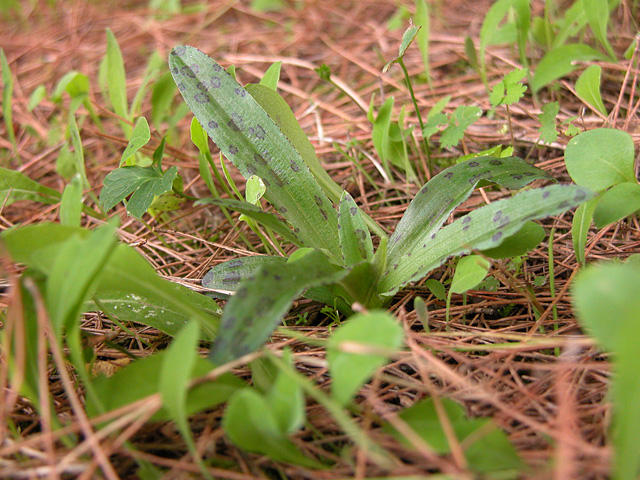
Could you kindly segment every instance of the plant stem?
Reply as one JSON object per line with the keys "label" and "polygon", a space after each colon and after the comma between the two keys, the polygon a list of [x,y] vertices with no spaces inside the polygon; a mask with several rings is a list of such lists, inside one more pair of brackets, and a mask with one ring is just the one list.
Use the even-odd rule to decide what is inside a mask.
{"label": "plant stem", "polygon": [[[402,69],[405,78],[418,120],[420,126],[421,132],[424,130],[424,125],[417,102],[413,88],[410,79],[408,71],[405,65],[402,57],[398,58],[398,62]],[[423,135],[422,139],[427,157],[428,173],[430,178],[432,169],[430,151],[428,141]]]}

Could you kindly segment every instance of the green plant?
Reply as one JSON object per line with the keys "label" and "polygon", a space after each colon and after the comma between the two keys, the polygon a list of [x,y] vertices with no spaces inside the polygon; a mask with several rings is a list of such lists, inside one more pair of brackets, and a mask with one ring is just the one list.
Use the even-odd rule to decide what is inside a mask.
{"label": "green plant", "polygon": [[635,158],[633,138],[627,133],[619,130],[600,128],[584,132],[571,139],[565,151],[565,163],[569,174],[576,184],[584,186],[598,193],[598,196],[578,207],[573,220],[572,229],[573,240],[576,257],[581,264],[585,263],[584,249],[586,244],[588,231],[593,220],[597,228],[603,228],[640,210],[640,186],[637,181],[634,168]]}
{"label": "green plant", "polygon": [[[245,260],[235,260],[215,267],[216,273],[206,277],[202,285],[236,291],[226,306],[222,321],[225,328],[212,348],[211,358],[217,363],[223,363],[258,348],[278,324],[295,296],[302,294],[348,311],[355,301],[370,309],[386,305],[398,289],[441,265],[451,256],[464,254],[472,249],[484,250],[496,247],[532,220],[562,212],[591,198],[591,192],[583,187],[560,185],[522,191],[511,198],[500,200],[468,214],[439,230],[453,210],[471,194],[476,185],[489,182],[512,188],[522,188],[535,179],[548,178],[547,174],[516,158],[478,158],[455,165],[437,175],[419,191],[391,237],[381,236],[376,251],[364,216],[348,192],[341,193],[337,212],[309,163],[318,160],[300,156],[300,140],[291,138],[272,118],[277,118],[279,111],[264,100],[278,94],[267,88],[251,84],[244,89],[216,62],[192,46],[175,47],[170,56],[170,69],[185,100],[207,132],[225,155],[245,177],[260,176],[267,188],[264,196],[294,229],[289,237],[299,249],[288,261],[278,257],[262,259],[258,268]],[[273,214],[265,214],[285,231],[289,228]],[[220,284],[213,283],[212,278],[222,279]]]}
{"label": "green plant", "polygon": [[625,264],[612,263],[589,266],[579,273],[573,286],[573,301],[577,315],[586,328],[588,333],[593,336],[601,347],[612,354],[613,374],[611,393],[613,404],[612,441],[615,453],[612,462],[613,479],[618,480],[637,478],[640,473],[640,410],[636,407],[640,396],[640,378],[637,374],[637,368],[640,358],[637,342],[640,331],[639,317],[640,307],[640,269],[637,262],[631,257]]}

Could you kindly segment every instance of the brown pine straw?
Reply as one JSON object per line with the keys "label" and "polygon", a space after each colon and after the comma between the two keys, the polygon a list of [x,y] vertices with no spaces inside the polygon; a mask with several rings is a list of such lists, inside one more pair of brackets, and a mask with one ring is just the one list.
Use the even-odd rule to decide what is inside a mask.
{"label": "brown pine straw", "polygon": [[[245,480],[277,475],[298,479],[363,478],[390,475],[428,475],[436,471],[473,479],[464,458],[465,441],[455,438],[442,415],[452,454],[440,457],[398,417],[399,412],[424,397],[459,401],[470,416],[489,417],[508,434],[527,466],[522,479],[608,479],[612,452],[607,438],[612,406],[605,400],[610,382],[609,360],[582,331],[571,307],[571,285],[579,269],[570,239],[572,213],[539,222],[548,230],[554,227],[553,249],[556,296],[549,290],[547,240],[531,253],[517,274],[506,261],[493,261],[492,272],[500,283],[496,291],[475,290],[452,298],[450,330],[446,330],[444,303],[436,299],[422,281],[398,292],[390,310],[405,329],[408,349],[400,353],[361,390],[359,427],[399,462],[393,473],[382,469],[355,448],[352,459],[339,455],[350,440],[322,407],[310,400],[307,405],[308,426],[291,438],[304,452],[336,462],[332,469],[313,472],[239,450],[226,438],[220,424],[224,406],[194,416],[190,421],[201,454],[221,461],[208,471],[216,478]],[[21,15],[0,17],[1,42],[14,76],[13,112],[19,160],[0,151],[1,163],[61,192],[67,182],[56,172],[56,161],[64,143],[63,131],[70,99],[57,106],[47,98],[31,112],[27,107],[32,91],[42,83],[50,94],[64,74],[75,69],[91,78],[90,100],[103,121],[103,130],[89,121],[82,106],[77,115],[92,192],[98,196],[105,175],[116,167],[127,141],[98,85],[97,70],[105,50],[105,28],[111,28],[120,44],[126,64],[128,101],[140,87],[148,58],[154,50],[165,56],[178,43],[195,45],[227,66],[234,64],[242,82],[256,82],[272,61],[283,61],[279,89],[295,113],[331,176],[390,234],[426,177],[424,154],[411,156],[421,181],[410,184],[396,168],[391,179],[381,175],[365,110],[374,94],[376,108],[391,95],[398,107],[412,104],[399,68],[382,75],[382,65],[396,56],[403,29],[391,32],[385,26],[396,5],[386,0],[305,2],[305,9],[259,14],[242,1],[208,1],[204,10],[175,16],[153,16],[146,0],[131,2],[23,2]],[[25,374],[23,306],[15,275],[21,271],[2,253],[3,288],[12,285],[0,299],[4,311],[3,337],[16,340],[11,373],[5,357],[0,367],[3,404],[0,409],[0,478],[134,478],[137,458],[166,469],[168,478],[198,477],[200,471],[177,434],[164,424],[148,421],[161,406],[159,394],[92,419],[84,411],[82,393],[64,362],[64,352],[44,333],[50,330],[39,291],[27,289],[39,303],[38,374],[40,413],[18,393]],[[557,100],[561,107],[558,122],[578,115],[574,124],[583,129],[616,126],[628,132],[639,146],[638,50],[631,61],[602,62],[602,97],[610,114],[606,119],[579,101],[572,89],[582,68],[558,82],[559,89],[539,91],[541,105],[528,96],[507,111],[499,108],[470,127],[461,146],[433,154],[443,166],[465,153],[511,143],[510,121],[517,155],[550,172],[558,181],[569,182],[562,155],[569,139],[562,135],[551,146],[538,143],[538,116],[542,103]],[[122,205],[109,214],[121,219],[120,240],[135,247],[162,276],[200,291],[198,282],[210,267],[229,259],[264,253],[257,237],[243,224],[233,225],[217,209],[184,203],[179,211],[140,222],[127,216]],[[423,117],[443,96],[452,95],[448,113],[460,105],[477,105],[487,112],[490,107],[484,84],[466,62],[464,42],[467,35],[477,44],[482,19],[492,1],[454,2],[432,2],[430,58],[433,82],[413,84]],[[275,333],[268,346],[276,354],[286,347],[293,351],[297,370],[326,390],[330,384],[322,342],[335,327],[317,304],[300,298],[286,320],[289,330],[310,339],[306,343],[284,331]],[[95,311],[84,316],[80,324],[99,361],[117,369],[129,355],[142,358],[166,347],[171,339],[143,325],[128,324],[132,337]],[[586,249],[588,263],[640,253],[640,224],[634,217],[598,231],[591,229]],[[189,195],[200,198],[211,195],[199,175],[196,148],[189,142],[189,116],[177,124],[163,166],[177,165]],[[58,206],[24,201],[0,205],[0,228],[58,220]],[[610,39],[619,58],[638,31],[630,0],[624,0],[612,18],[616,33]],[[487,53],[488,85],[496,84],[508,70],[519,66],[512,47],[490,46]],[[456,216],[511,194],[487,187],[475,193],[456,211]],[[229,370],[249,380],[246,364],[260,353],[213,372],[194,383],[210,381]],[[380,430],[380,419],[385,419],[408,436],[414,448],[403,446]],[[419,295],[429,307],[429,332],[424,332],[411,305]],[[330,66],[333,80],[352,91],[349,96],[318,78],[313,69],[324,63]],[[413,45],[404,59],[414,79],[424,71],[418,49]],[[152,127],[152,140],[143,150],[149,156],[169,129],[167,123]],[[450,279],[454,268],[446,265],[429,275],[440,282]],[[5,124],[0,122],[0,149],[12,150]],[[152,118],[148,94],[139,113]],[[83,216],[83,226],[94,228],[103,222]],[[532,11],[539,15],[544,7],[544,0],[533,0]],[[79,438],[75,445],[66,445],[61,438],[74,434]],[[414,111],[408,107],[407,124],[418,125]],[[544,52],[532,47],[533,66]],[[233,178],[241,188],[243,179],[232,169]],[[533,287],[536,277],[546,279],[543,286]],[[64,426],[54,431],[54,417]],[[422,141],[416,127],[413,139]],[[402,2],[411,10],[415,2]]]}

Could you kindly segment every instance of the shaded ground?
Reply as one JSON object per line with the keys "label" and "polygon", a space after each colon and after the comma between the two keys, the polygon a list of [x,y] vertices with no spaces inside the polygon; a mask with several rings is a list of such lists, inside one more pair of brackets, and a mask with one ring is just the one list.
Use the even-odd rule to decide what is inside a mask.
{"label": "shaded ground", "polygon": [[[92,78],[92,100],[104,118],[105,134],[88,122],[81,129],[88,174],[95,193],[99,194],[104,176],[116,167],[127,142],[97,90],[98,67],[106,49],[105,29],[110,27],[118,40],[126,63],[129,100],[138,89],[149,55],[156,50],[164,57],[175,44],[195,45],[225,66],[235,64],[242,83],[256,81],[273,61],[283,61],[280,88],[332,176],[389,232],[423,182],[384,182],[367,155],[373,154],[370,123],[355,101],[320,79],[313,69],[324,63],[368,105],[372,96],[395,95],[397,105],[411,104],[399,68],[382,75],[382,66],[396,55],[403,29],[389,32],[386,22],[396,9],[392,1],[310,1],[277,13],[256,13],[243,2],[210,2],[204,11],[157,18],[147,8],[147,2],[41,2],[23,7],[20,17],[1,20],[2,44],[15,75],[14,113],[21,163],[9,159],[9,166],[61,192],[65,183],[56,172],[61,107],[47,100],[31,113],[27,108],[30,93],[42,83],[50,93],[64,73],[76,69]],[[542,222],[548,230],[555,228],[552,246],[556,296],[551,294],[548,278],[549,238],[530,254],[517,273],[505,262],[496,262],[492,271],[501,284],[496,291],[470,291],[464,304],[461,296],[453,296],[450,331],[445,331],[445,307],[421,283],[401,291],[391,307],[407,331],[409,352],[384,369],[387,376],[364,388],[361,399],[367,413],[361,425],[403,461],[393,475],[419,475],[434,471],[431,461],[394,443],[377,430],[367,415],[386,416],[426,395],[458,399],[472,415],[491,416],[508,434],[531,470],[523,478],[606,478],[611,451],[603,445],[610,415],[606,397],[609,373],[607,360],[581,332],[572,312],[568,292],[577,267],[570,238],[571,213]],[[166,222],[148,218],[146,225],[128,217],[120,207],[122,241],[135,244],[160,274],[195,285],[212,265],[251,252],[216,209],[186,204]],[[477,40],[482,19],[491,2],[451,1],[436,7],[431,36],[432,85],[415,84],[418,101],[424,113],[447,94],[452,96],[449,110],[459,105],[478,105],[486,112],[490,107],[484,86],[465,60],[464,39],[468,35]],[[241,452],[222,436],[219,410],[196,416],[192,425],[202,451],[215,452],[229,464],[213,473],[218,478],[264,478],[267,474],[293,478],[331,478],[389,475],[357,454],[355,463],[341,462],[331,471],[310,474],[300,467],[276,465],[272,460]],[[39,422],[32,408],[19,398],[9,414],[22,429],[20,440],[6,436],[0,450],[0,477],[9,478],[61,459],[69,451],[57,443],[53,456],[47,457],[45,441],[38,437]],[[183,441],[171,425],[146,424],[125,432],[138,454],[156,465],[173,468],[168,478],[180,478],[198,469],[186,454]],[[547,147],[536,146],[539,108],[529,97],[512,109],[517,152],[562,181],[569,181],[562,158],[566,137]],[[636,220],[592,233],[587,247],[589,260],[640,254],[640,227]],[[177,125],[166,165],[178,165],[190,196],[207,196],[206,188],[198,173],[197,151],[188,138],[190,115]],[[460,149],[438,153],[442,161],[499,144],[511,144],[504,111],[498,110],[493,118],[484,117],[469,129]],[[578,114],[576,125],[586,129],[612,124],[633,134],[637,146],[640,139],[638,118],[602,118],[585,108],[566,88],[551,93],[561,104],[560,121]],[[1,227],[57,220],[57,208],[21,201],[0,212]],[[324,336],[330,322],[317,304],[299,300],[291,314],[291,321],[307,313],[311,327],[295,327],[309,335]],[[629,64],[604,64],[603,99],[610,111],[619,101],[620,86]],[[101,445],[121,478],[134,478],[132,452],[106,438]],[[489,84],[494,84],[516,64],[510,48],[491,48],[489,55]],[[633,32],[627,8],[619,10],[614,48],[620,53],[630,43]],[[343,435],[315,403],[307,411],[314,427],[330,437]],[[429,306],[431,334],[425,335],[413,311],[413,298],[422,296]],[[49,381],[60,415],[70,415],[65,393],[53,369]],[[476,192],[459,211],[464,212],[504,193]],[[411,75],[422,73],[418,49],[411,48],[405,58]],[[83,327],[95,336],[104,330],[102,317],[87,316]],[[122,352],[97,344],[99,359],[112,362],[123,357]],[[118,340],[138,357],[151,353],[123,334]],[[312,362],[305,366],[308,376],[326,383],[326,370]],[[168,339],[141,328],[140,333],[156,348],[164,348]],[[465,471],[455,458],[446,458],[438,468],[450,474]],[[336,146],[348,152],[376,182],[375,188]],[[90,465],[81,478],[99,477],[94,459],[84,458],[79,464]],[[272,348],[279,349],[285,342],[302,353],[304,347],[276,334]],[[544,315],[535,320],[528,288],[532,289]],[[5,125],[0,123],[0,148],[10,149]],[[451,267],[442,267],[432,277],[444,280],[452,275]],[[324,358],[324,351],[305,350],[306,357]],[[153,148],[167,131],[153,131]],[[259,241],[248,229],[244,234],[259,248]],[[535,277],[545,278],[543,286],[532,286]],[[148,116],[150,102],[144,101],[142,113]]]}

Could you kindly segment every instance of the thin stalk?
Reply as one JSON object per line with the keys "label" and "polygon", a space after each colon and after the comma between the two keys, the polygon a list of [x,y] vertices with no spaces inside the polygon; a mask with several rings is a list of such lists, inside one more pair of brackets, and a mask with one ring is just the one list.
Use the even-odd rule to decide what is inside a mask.
{"label": "thin stalk", "polygon": [[[413,88],[410,79],[408,71],[405,65],[402,57],[398,58],[398,62],[402,69],[412,101],[420,127],[421,133],[424,129],[424,125],[417,102]],[[432,167],[430,151],[427,138],[426,140],[423,135],[422,139],[426,154],[427,155],[428,175],[431,176],[432,171]]]}
{"label": "thin stalk", "polygon": [[[556,296],[555,284],[554,267],[554,261],[553,244],[555,229],[553,226],[550,231],[549,238],[548,250],[549,264],[549,280],[550,290],[552,301]],[[554,326],[553,324],[554,331],[557,331],[559,327],[558,324],[558,318],[557,307],[555,303],[552,308],[552,312],[554,321]],[[556,346],[555,351],[555,355],[558,356],[560,355],[560,348]]]}

